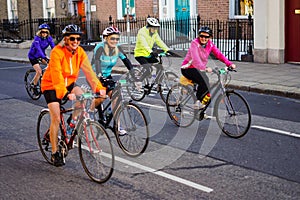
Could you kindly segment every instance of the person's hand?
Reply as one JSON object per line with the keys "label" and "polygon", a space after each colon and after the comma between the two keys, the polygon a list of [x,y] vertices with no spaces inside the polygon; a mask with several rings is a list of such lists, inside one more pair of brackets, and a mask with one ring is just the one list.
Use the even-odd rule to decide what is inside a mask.
{"label": "person's hand", "polygon": [[76,95],[73,93],[69,93],[67,96],[69,100],[72,100],[70,101],[76,100]]}
{"label": "person's hand", "polygon": [[45,58],[41,60],[42,64],[48,65],[47,64],[49,60],[46,58]]}
{"label": "person's hand", "polygon": [[212,68],[208,67],[207,67],[205,71],[209,73],[213,72],[212,71]]}
{"label": "person's hand", "polygon": [[156,58],[158,57],[158,53],[154,52],[151,52],[150,55]]}
{"label": "person's hand", "polygon": [[233,69],[236,69],[236,65],[235,64],[231,64],[229,67]]}

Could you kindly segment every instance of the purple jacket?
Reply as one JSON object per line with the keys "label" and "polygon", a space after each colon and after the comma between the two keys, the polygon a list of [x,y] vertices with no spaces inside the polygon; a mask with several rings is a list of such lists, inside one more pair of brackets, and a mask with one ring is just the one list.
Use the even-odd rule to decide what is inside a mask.
{"label": "purple jacket", "polygon": [[226,64],[226,66],[230,66],[232,64],[220,51],[214,44],[211,40],[208,40],[207,44],[205,48],[203,48],[200,44],[199,38],[195,38],[191,43],[190,47],[183,62],[182,61],[182,65],[186,65],[188,62],[192,60],[191,64],[188,68],[195,68],[201,71],[206,69],[208,61],[208,58],[211,52],[215,55],[216,58]]}
{"label": "purple jacket", "polygon": [[46,58],[46,54],[45,51],[50,45],[52,49],[53,49],[55,45],[51,36],[46,37],[48,38],[43,39],[42,37],[37,36],[36,35],[28,53],[28,58],[31,59],[36,59],[40,58],[44,59]]}

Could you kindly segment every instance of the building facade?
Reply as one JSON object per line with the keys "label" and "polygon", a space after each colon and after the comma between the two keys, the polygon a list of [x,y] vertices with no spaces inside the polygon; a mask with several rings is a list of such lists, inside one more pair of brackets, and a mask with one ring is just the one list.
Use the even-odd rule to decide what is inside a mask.
{"label": "building facade", "polygon": [[1,19],[8,19],[12,20],[17,19],[21,21],[26,19],[80,16],[85,20],[98,19],[102,21],[106,21],[110,18],[114,20],[119,19],[124,19],[128,13],[131,18],[153,16],[162,19],[170,18],[171,19],[177,19],[186,18],[192,16],[200,16],[200,19],[207,20],[212,20],[247,19],[249,15],[253,18],[254,24],[254,38],[253,53],[255,62],[270,63],[276,63],[293,62],[300,63],[300,52],[297,48],[300,44],[300,38],[298,35],[300,31],[300,0],[208,0],[111,0],[41,0],[37,1],[29,0],[0,0],[1,6],[0,11],[2,13]]}

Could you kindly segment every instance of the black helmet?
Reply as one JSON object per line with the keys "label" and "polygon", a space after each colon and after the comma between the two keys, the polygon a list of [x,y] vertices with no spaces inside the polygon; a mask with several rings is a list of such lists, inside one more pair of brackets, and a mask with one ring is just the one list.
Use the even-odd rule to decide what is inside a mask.
{"label": "black helmet", "polygon": [[208,33],[211,37],[212,35],[212,30],[207,26],[203,26],[199,29],[198,34],[203,33],[201,32]]}
{"label": "black helmet", "polygon": [[68,36],[72,34],[75,34],[82,35],[82,33],[80,27],[74,24],[69,24],[71,25],[67,25],[62,31],[62,33],[63,37]]}
{"label": "black helmet", "polygon": [[49,25],[44,23],[44,24],[39,25],[39,30],[44,29],[50,30],[50,29]]}

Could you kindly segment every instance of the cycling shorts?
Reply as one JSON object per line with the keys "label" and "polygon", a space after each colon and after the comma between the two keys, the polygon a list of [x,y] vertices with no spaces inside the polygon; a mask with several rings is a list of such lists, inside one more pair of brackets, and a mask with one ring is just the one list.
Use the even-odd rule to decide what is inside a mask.
{"label": "cycling shorts", "polygon": [[[61,99],[58,99],[56,96],[56,91],[54,90],[45,90],[43,93],[45,99],[47,103],[48,104],[53,102],[57,102],[61,104]],[[72,91],[74,87],[79,86],[75,83],[73,83],[67,87],[68,92],[71,92]],[[65,98],[67,98],[66,96]]]}

